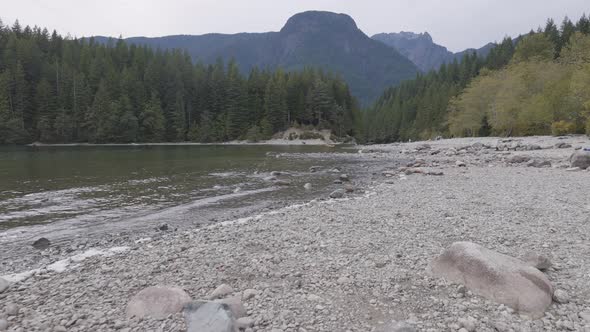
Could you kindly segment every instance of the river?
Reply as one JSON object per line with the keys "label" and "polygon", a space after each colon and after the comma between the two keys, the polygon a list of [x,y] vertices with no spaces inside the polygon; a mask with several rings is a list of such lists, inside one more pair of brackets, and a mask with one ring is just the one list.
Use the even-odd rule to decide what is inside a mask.
{"label": "river", "polygon": [[[12,242],[18,239],[30,241],[41,236],[52,237],[53,241],[75,236],[86,236],[95,233],[152,229],[167,223],[171,227],[192,227],[243,216],[265,210],[327,196],[330,191],[342,186],[332,182],[340,175],[329,171],[336,167],[359,174],[353,149],[321,146],[207,145],[182,145],[138,146],[78,146],[0,147],[0,244]],[[278,186],[271,178],[271,172],[281,172],[274,178],[290,182],[290,186]],[[310,166],[322,166],[319,172],[310,172]],[[303,185],[308,182],[313,184],[312,190],[304,190]]]}

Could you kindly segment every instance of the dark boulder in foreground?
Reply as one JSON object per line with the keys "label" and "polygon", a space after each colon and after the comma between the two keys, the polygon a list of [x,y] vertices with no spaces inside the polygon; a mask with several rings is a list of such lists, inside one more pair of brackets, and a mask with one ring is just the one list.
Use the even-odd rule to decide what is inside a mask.
{"label": "dark boulder in foreground", "polygon": [[190,296],[183,290],[179,288],[170,286],[155,286],[144,289],[134,296],[128,304],[126,312],[127,317],[138,317],[140,318],[149,317],[157,319],[161,319],[167,317],[168,315],[180,312],[186,304],[188,304],[191,300]]}
{"label": "dark boulder in foreground", "polygon": [[468,242],[456,242],[432,262],[431,268],[434,275],[455,283],[462,284],[475,293],[496,302],[509,306],[518,312],[528,315],[534,318],[542,317],[548,306],[552,303],[553,289],[552,285],[542,272],[520,260],[488,249],[476,244]]}
{"label": "dark boulder in foreground", "polygon": [[32,245],[35,249],[42,250],[47,249],[51,244],[50,240],[46,238],[43,237],[35,241]]}
{"label": "dark boulder in foreground", "polygon": [[590,151],[586,150],[579,150],[581,151],[577,151],[571,155],[570,159],[571,167],[578,167],[581,169],[586,169],[590,167]]}

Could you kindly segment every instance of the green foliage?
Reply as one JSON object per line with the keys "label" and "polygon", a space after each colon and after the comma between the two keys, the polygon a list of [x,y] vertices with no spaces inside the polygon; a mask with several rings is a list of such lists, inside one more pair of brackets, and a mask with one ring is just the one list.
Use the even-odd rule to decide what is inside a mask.
{"label": "green foliage", "polygon": [[248,130],[246,134],[246,140],[249,142],[257,142],[263,139],[263,134],[262,136],[261,128],[255,125],[248,129]]}
{"label": "green foliage", "polygon": [[563,46],[561,56],[555,60],[545,57],[530,56],[526,61],[515,61],[505,68],[474,80],[456,100],[449,115],[451,134],[458,136],[464,135],[468,132],[481,131],[482,125],[476,127],[476,121],[467,120],[486,117],[491,128],[490,134],[503,135],[529,135],[546,134],[561,135],[573,133],[584,133],[590,117],[590,66],[590,36],[575,32],[570,38],[570,43]]}
{"label": "green foliage", "polygon": [[553,59],[555,54],[555,46],[551,40],[545,34],[533,34],[525,37],[517,44],[513,60],[517,62],[537,60],[538,61],[544,61]]}
{"label": "green foliage", "polygon": [[557,136],[561,136],[574,132],[576,125],[573,123],[562,120],[555,122],[551,125],[551,131],[552,135]]}
{"label": "green foliage", "polygon": [[51,34],[38,28],[23,28],[17,23],[11,28],[0,26],[0,144],[25,143],[39,140],[45,142],[89,142],[93,143],[183,141],[215,142],[247,138],[264,139],[294,124],[310,125],[338,129],[342,135],[353,134],[360,109],[341,78],[305,67],[298,72],[273,71],[254,69],[247,75],[240,73],[237,62],[231,61],[226,65],[220,60],[210,65],[194,64],[186,52],[178,50],[156,50],[134,45],[129,46],[122,40],[97,43],[92,38],[80,40],[62,37],[55,32]]}
{"label": "green foliage", "polygon": [[413,139],[428,139],[440,135],[458,136],[517,135],[551,134],[556,123],[560,132],[581,133],[585,131],[590,114],[590,20],[584,15],[576,25],[566,18],[559,29],[551,19],[547,23],[545,30],[512,40],[508,38],[491,50],[486,59],[479,59],[473,55],[467,56],[459,63],[444,65],[438,70],[418,77],[386,91],[373,107],[368,110],[362,120],[362,134],[357,137],[362,141],[383,142]]}
{"label": "green foliage", "polygon": [[299,136],[298,138],[302,140],[308,140],[317,139],[324,140],[324,136],[321,134],[316,132],[308,131],[303,131]]}

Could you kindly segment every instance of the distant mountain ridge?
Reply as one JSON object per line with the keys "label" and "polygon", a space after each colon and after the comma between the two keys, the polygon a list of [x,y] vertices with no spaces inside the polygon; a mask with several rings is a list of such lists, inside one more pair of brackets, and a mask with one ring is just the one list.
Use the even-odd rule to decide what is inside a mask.
{"label": "distant mountain ridge", "polygon": [[461,52],[454,53],[449,51],[446,47],[436,44],[428,32],[418,34],[413,32],[407,32],[403,31],[398,33],[381,33],[370,37],[394,48],[409,59],[423,72],[427,72],[433,69],[438,69],[444,63],[450,63],[455,60],[460,61],[463,56],[468,52],[475,52],[484,58],[496,44],[489,43],[478,49],[468,49]]}
{"label": "distant mountain ridge", "polygon": [[[287,70],[298,70],[307,66],[316,67],[341,75],[348,83],[353,94],[366,104],[372,101],[388,87],[397,85],[402,81],[413,78],[419,71],[418,67],[411,61],[393,48],[370,38],[358,28],[355,21],[349,15],[317,11],[310,11],[297,14],[290,18],[279,32],[255,33],[191,35],[179,35],[154,38],[136,37],[125,39],[128,43],[164,49],[186,49],[193,59],[208,64],[214,63],[219,57],[226,61],[235,59],[241,71],[247,74],[252,67],[271,68],[281,67]],[[100,42],[105,42],[107,37],[94,37]]]}

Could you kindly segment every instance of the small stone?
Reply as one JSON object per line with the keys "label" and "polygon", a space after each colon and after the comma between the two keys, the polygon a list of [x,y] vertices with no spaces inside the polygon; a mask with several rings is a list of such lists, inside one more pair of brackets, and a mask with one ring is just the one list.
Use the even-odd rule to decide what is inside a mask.
{"label": "small stone", "polygon": [[2,293],[8,289],[10,284],[8,281],[2,278],[0,278],[0,293]]}
{"label": "small stone", "polygon": [[465,162],[461,161],[459,161],[459,160],[455,162],[455,165],[458,167],[465,167],[467,166]]}
{"label": "small stone", "polygon": [[18,306],[14,303],[9,303],[5,305],[4,312],[9,316],[17,316],[19,312],[20,311]]}
{"label": "small stone", "polygon": [[510,331],[510,326],[504,322],[498,321],[499,322],[494,322],[493,325],[496,331],[501,332],[506,332]]}
{"label": "small stone", "polygon": [[169,226],[166,224],[164,224],[160,226],[159,229],[161,231],[167,231],[169,230]]}
{"label": "small stone", "polygon": [[569,294],[564,290],[560,289],[558,289],[554,292],[553,297],[554,301],[558,302],[556,303],[564,304],[568,303],[570,300]]}
{"label": "small stone", "polygon": [[47,249],[51,244],[50,240],[47,240],[49,239],[43,237],[35,241],[32,245],[35,249],[42,250]]}
{"label": "small stone", "polygon": [[53,331],[56,332],[67,332],[67,329],[63,326],[59,325],[61,326],[58,326],[54,327]]}
{"label": "small stone", "polygon": [[274,182],[274,185],[279,186],[290,186],[291,184],[291,182],[290,181],[282,180],[278,180]]}
{"label": "small stone", "polygon": [[458,321],[459,325],[469,332],[472,332],[476,330],[476,320],[472,317],[468,317],[466,318],[460,318]]}
{"label": "small stone", "polygon": [[242,317],[236,320],[236,325],[238,329],[244,329],[249,328],[254,326],[254,319],[253,319],[249,317]]}
{"label": "small stone", "polygon": [[310,170],[311,173],[314,173],[320,170],[321,170],[322,167],[320,166],[311,166],[309,170]]}
{"label": "small stone", "polygon": [[350,179],[348,175],[346,174],[341,174],[339,177],[340,180],[346,182],[350,181]]}
{"label": "small stone", "polygon": [[310,190],[312,189],[312,185],[311,183],[307,183],[304,185],[304,189],[306,190]]}
{"label": "small stone", "polygon": [[226,284],[223,284],[219,286],[209,295],[208,299],[215,299],[222,298],[234,292],[232,287]]}
{"label": "small stone", "polygon": [[566,171],[569,172],[576,172],[581,171],[581,168],[579,167],[570,167],[572,168],[567,168]]}
{"label": "small stone", "polygon": [[540,168],[545,167],[551,167],[551,162],[546,160],[540,160],[534,159],[536,160],[530,160],[527,164],[527,166],[532,167]]}
{"label": "small stone", "polygon": [[521,163],[525,163],[532,159],[530,158],[532,157],[521,155],[514,155],[516,156],[512,156],[508,161],[508,163],[517,164]]}
{"label": "small stone", "polygon": [[416,330],[413,326],[408,323],[402,321],[400,322],[394,322],[390,324],[386,325],[380,330],[378,331],[385,332],[416,332]]}
{"label": "small stone", "polygon": [[328,196],[331,198],[336,199],[343,198],[345,194],[345,191],[343,189],[339,189],[334,191]]}
{"label": "small stone", "polygon": [[8,321],[4,319],[0,319],[0,331],[6,331],[8,328]]}
{"label": "small stone", "polygon": [[523,256],[522,260],[526,263],[542,271],[549,269],[552,265],[551,261],[545,256],[532,252],[528,252]]}
{"label": "small stone", "polygon": [[246,289],[242,294],[242,298],[245,302],[246,301],[250,299],[255,297],[258,293],[258,291],[254,289]]}
{"label": "small stone", "polygon": [[579,313],[579,317],[584,321],[589,324],[590,324],[590,311],[583,311]]}

